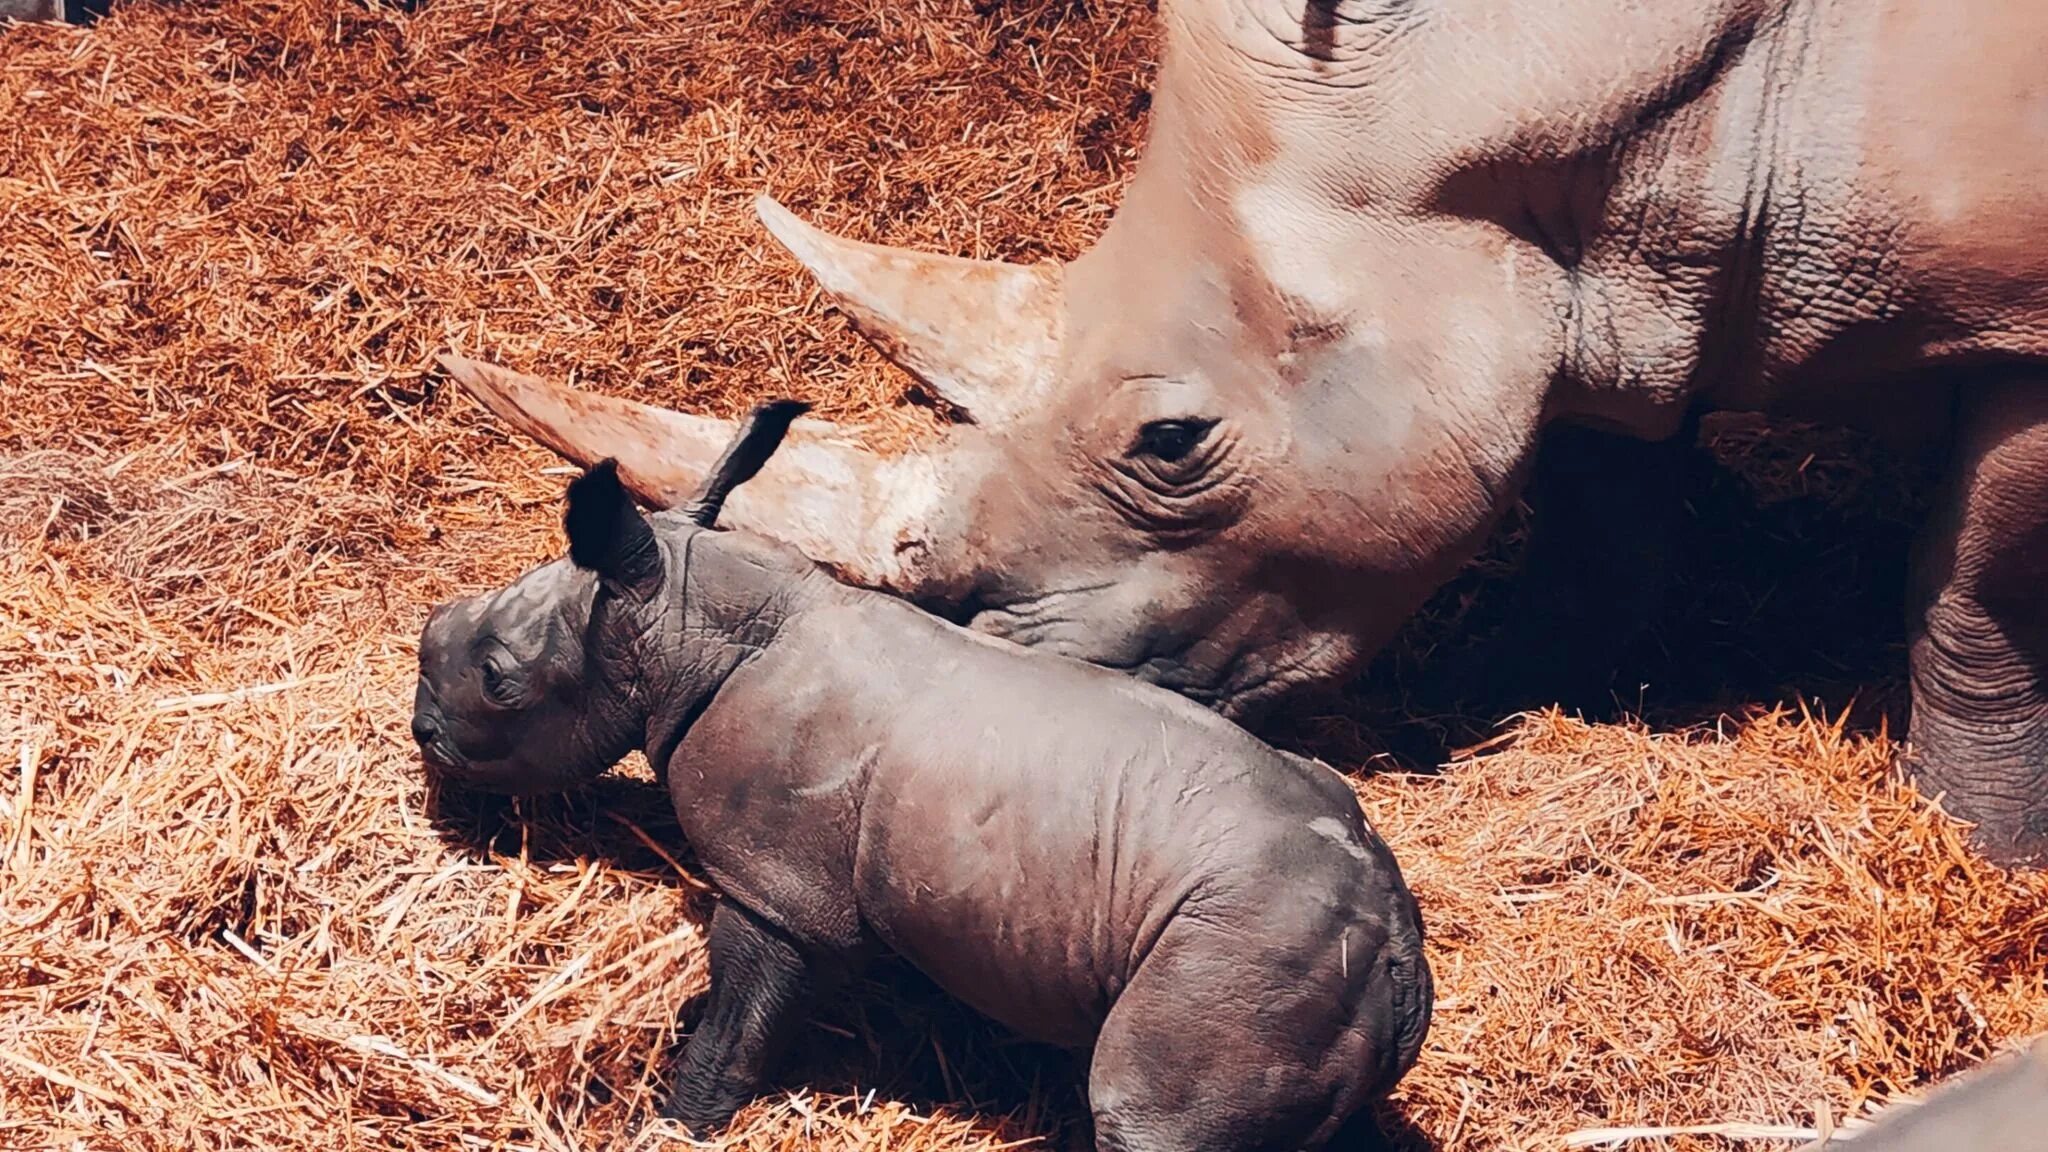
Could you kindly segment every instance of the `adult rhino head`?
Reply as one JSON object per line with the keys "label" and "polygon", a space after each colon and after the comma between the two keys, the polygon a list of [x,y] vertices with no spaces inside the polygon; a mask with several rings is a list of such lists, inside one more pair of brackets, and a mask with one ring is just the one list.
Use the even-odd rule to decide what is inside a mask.
{"label": "adult rhino head", "polygon": [[[1167,34],[1145,159],[1094,248],[1069,263],[1027,266],[918,253],[832,237],[762,197],[759,216],[864,336],[942,400],[955,420],[936,445],[912,455],[880,460],[801,423],[781,455],[733,500],[730,522],[793,542],[855,583],[893,591],[996,635],[1131,672],[1242,717],[1294,686],[1326,683],[1354,668],[1474,551],[1511,493],[1566,348],[1566,273],[1534,243],[1437,201],[1454,145],[1399,126],[1417,105],[1358,82],[1379,52],[1409,54],[1400,4],[1377,26],[1344,17],[1327,29],[1280,4],[1236,6],[1214,1],[1164,6]],[[560,388],[478,365],[450,364],[452,373],[496,412],[580,465],[613,456],[633,493],[656,508],[676,500],[729,435],[726,425]]]}
{"label": "adult rhino head", "polygon": [[[1541,405],[1541,388],[1509,386],[1501,300],[1461,301],[1425,291],[1390,291],[1370,314],[1321,307],[1276,288],[1238,218],[1211,219],[1179,175],[1154,165],[1140,174],[1122,212],[1093,250],[1067,265],[1023,266],[909,252],[845,240],[813,228],[765,196],[756,205],[769,231],[807,267],[856,328],[939,399],[949,423],[934,445],[900,457],[871,456],[820,422],[799,422],[782,454],[732,500],[729,522],[790,541],[852,582],[897,593],[986,632],[1139,675],[1242,718],[1290,688],[1327,682],[1353,667],[1467,556],[1490,523]],[[728,425],[551,385],[489,366],[448,359],[450,373],[495,411],[579,465],[615,457],[629,490],[653,508],[674,505],[730,434]],[[1503,381],[1498,392],[1466,386],[1475,375]]]}

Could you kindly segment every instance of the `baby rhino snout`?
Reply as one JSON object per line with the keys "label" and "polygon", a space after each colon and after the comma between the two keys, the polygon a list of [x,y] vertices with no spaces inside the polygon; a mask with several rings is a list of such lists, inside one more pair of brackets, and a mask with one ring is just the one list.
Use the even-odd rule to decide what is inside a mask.
{"label": "baby rhino snout", "polygon": [[423,754],[431,761],[436,750],[436,744],[445,726],[443,716],[423,677],[417,687],[410,727],[413,738]]}

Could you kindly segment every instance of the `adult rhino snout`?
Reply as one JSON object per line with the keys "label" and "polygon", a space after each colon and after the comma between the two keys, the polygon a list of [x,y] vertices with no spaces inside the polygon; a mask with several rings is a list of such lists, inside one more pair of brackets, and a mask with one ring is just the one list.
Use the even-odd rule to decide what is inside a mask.
{"label": "adult rhino snout", "polygon": [[976,597],[951,617],[975,631],[1122,672],[1182,695],[1243,724],[1255,726],[1290,696],[1336,679],[1360,660],[1359,628],[1350,617],[1306,619],[1287,596],[1265,591],[1225,596],[1215,590],[1235,583],[1229,574],[1184,577],[1157,564],[1111,579],[1041,578],[1065,590],[1020,596]]}

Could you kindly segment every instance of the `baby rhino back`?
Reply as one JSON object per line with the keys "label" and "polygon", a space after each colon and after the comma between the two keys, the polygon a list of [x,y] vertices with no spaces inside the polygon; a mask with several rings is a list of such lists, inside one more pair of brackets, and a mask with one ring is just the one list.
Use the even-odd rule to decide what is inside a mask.
{"label": "baby rhino back", "polygon": [[728,679],[669,761],[680,819],[703,864],[734,903],[807,956],[847,955],[874,939],[903,955],[953,996],[1031,1038],[1093,1051],[1089,1095],[1104,1149],[1235,1149],[1320,1146],[1347,1124],[1372,1125],[1363,1103],[1411,1066],[1430,1015],[1419,916],[1389,853],[1365,823],[1350,788],[1330,770],[1275,751],[1189,701],[1115,673],[975,637],[891,600],[855,596],[792,616],[760,654]]}
{"label": "baby rhino back", "polygon": [[[1341,942],[1348,916],[1381,916],[1399,876],[1336,774],[1275,752],[1234,725],[1172,694],[1093,667],[984,640],[889,600],[862,599],[794,619],[762,657],[733,678],[686,744],[718,745],[733,774],[746,774],[739,811],[728,801],[708,832],[743,849],[699,851],[735,895],[757,892],[775,909],[809,885],[846,892],[825,915],[806,900],[807,929],[844,941],[864,927],[971,1006],[1039,1040],[1087,1046],[1154,943],[1183,909],[1220,909],[1227,893],[1285,886],[1296,922]],[[1368,937],[1351,938],[1364,964]],[[757,722],[771,705],[777,724]]]}
{"label": "baby rhino back", "polygon": [[1391,1086],[1416,1061],[1433,1002],[1419,913],[1388,849],[1367,824],[1349,785],[1330,769],[1271,749],[1232,724],[1174,694],[1089,666],[945,634],[918,662],[930,687],[899,715],[898,739],[878,762],[863,803],[855,882],[862,914],[889,943],[957,997],[1034,1038],[1094,1049],[1090,1095],[1104,1149],[1312,1147],[1331,1139],[1347,1121],[1370,1127],[1369,1097]]}

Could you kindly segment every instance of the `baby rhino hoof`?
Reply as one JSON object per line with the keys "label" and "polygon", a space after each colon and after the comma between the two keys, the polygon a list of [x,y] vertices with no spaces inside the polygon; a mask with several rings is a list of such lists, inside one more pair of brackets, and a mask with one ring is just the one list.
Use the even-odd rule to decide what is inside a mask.
{"label": "baby rhino hoof", "polygon": [[679,1135],[698,1142],[714,1140],[723,1133],[743,1104],[708,1104],[684,1100],[684,1094],[679,1092],[661,1107],[655,1120],[643,1127],[643,1133],[651,1134],[657,1131],[669,1135]]}

